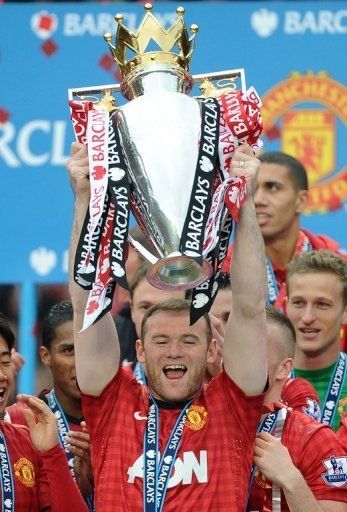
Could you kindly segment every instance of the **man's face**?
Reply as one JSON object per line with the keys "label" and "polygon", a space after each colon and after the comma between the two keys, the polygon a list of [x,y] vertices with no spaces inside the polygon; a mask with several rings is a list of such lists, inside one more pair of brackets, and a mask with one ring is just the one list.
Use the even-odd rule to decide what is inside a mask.
{"label": "man's face", "polygon": [[40,348],[41,359],[45,365],[51,368],[54,384],[54,388],[60,390],[65,396],[76,400],[80,399],[80,393],[77,387],[74,350],[73,329],[73,325],[72,321],[68,321],[57,327],[55,333],[57,334],[51,344],[50,350],[44,347]]}
{"label": "man's face", "polygon": [[300,273],[294,274],[290,277],[289,284],[287,310],[287,314],[295,328],[298,348],[309,357],[322,354],[335,343],[338,351],[340,329],[343,322],[347,321],[347,310],[343,307],[342,288],[342,284],[339,278],[335,274],[329,273],[316,273]]}
{"label": "man's face", "polygon": [[149,284],[145,276],[135,288],[131,304],[131,313],[132,319],[135,325],[137,336],[140,337],[141,333],[141,326],[143,318],[147,310],[152,306],[172,298],[184,299],[184,291],[167,291],[156,288]]}
{"label": "man's face", "polygon": [[207,328],[205,319],[201,319],[192,326],[189,325],[189,311],[157,311],[149,318],[146,325],[147,328],[144,341],[137,340],[137,356],[140,363],[145,363],[149,386],[155,397],[165,401],[178,402],[190,399],[200,391],[204,382],[207,363],[213,363],[216,353],[216,344],[214,339],[208,346],[207,335]]}
{"label": "man's face", "polygon": [[219,290],[211,308],[211,312],[214,316],[220,320],[225,328],[232,308],[232,292],[230,288],[225,290]]}
{"label": "man's face", "polygon": [[0,414],[3,414],[8,403],[9,396],[13,382],[14,376],[13,371],[13,367],[11,361],[11,354],[7,343],[5,339],[0,335]]}
{"label": "man's face", "polygon": [[307,202],[307,191],[297,191],[294,186],[289,176],[289,172],[286,167],[277,164],[261,163],[257,188],[255,193],[254,200],[259,227],[264,238],[275,238],[288,230],[301,212],[305,209]]}

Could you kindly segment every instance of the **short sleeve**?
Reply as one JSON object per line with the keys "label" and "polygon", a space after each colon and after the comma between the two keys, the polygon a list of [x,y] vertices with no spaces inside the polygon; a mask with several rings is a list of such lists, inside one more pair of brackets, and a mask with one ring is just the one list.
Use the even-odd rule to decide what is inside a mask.
{"label": "short sleeve", "polygon": [[220,376],[215,378],[221,388],[222,394],[225,398],[225,403],[231,414],[236,416],[236,422],[239,427],[244,429],[245,433],[251,442],[253,442],[256,431],[258,427],[262,412],[265,393],[250,396],[245,394],[243,390],[231,379],[224,369]]}
{"label": "short sleeve", "polygon": [[335,434],[329,427],[321,426],[309,438],[305,444],[302,451],[300,464],[299,468],[314,495],[317,500],[329,500],[347,502],[347,454],[338,440]]}
{"label": "short sleeve", "polygon": [[132,396],[133,399],[139,391],[140,386],[133,377],[132,377],[121,367],[112,380],[108,383],[99,396],[94,396],[82,393],[81,392],[83,412],[91,438],[101,432],[107,432],[113,414],[118,402],[121,396],[123,400],[126,399],[126,395]]}

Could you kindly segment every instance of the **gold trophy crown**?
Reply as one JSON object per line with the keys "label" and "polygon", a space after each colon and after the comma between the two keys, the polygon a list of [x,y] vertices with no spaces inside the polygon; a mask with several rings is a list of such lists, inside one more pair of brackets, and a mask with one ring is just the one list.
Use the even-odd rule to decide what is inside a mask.
{"label": "gold trophy crown", "polygon": [[[176,11],[178,16],[177,19],[170,28],[166,30],[152,13],[152,5],[148,3],[144,6],[146,13],[136,33],[132,32],[122,24],[123,19],[123,15],[118,14],[114,17],[118,25],[114,46],[111,42],[113,36],[109,33],[105,34],[104,37],[109,46],[112,55],[115,61],[119,66],[123,79],[125,79],[142,69],[150,67],[154,64],[160,64],[178,66],[188,72],[190,60],[194,49],[195,34],[198,32],[198,26],[194,24],[190,26],[191,37],[189,37],[186,25],[183,16],[185,11],[183,7],[178,7]],[[161,51],[146,51],[151,39],[157,44]],[[136,54],[130,59],[126,61],[126,52],[128,48]],[[181,52],[178,53],[170,52],[176,44]]]}

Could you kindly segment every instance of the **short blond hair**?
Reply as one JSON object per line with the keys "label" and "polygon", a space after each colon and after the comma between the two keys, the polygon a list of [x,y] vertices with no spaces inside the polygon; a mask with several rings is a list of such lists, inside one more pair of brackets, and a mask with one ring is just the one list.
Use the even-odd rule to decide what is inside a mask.
{"label": "short blond hair", "polygon": [[327,273],[336,275],[340,279],[343,290],[343,298],[344,306],[347,306],[347,262],[340,256],[328,250],[320,250],[316,251],[310,251],[299,254],[289,263],[287,267],[286,283],[288,294],[289,292],[289,283],[290,279],[294,274],[317,273]]}

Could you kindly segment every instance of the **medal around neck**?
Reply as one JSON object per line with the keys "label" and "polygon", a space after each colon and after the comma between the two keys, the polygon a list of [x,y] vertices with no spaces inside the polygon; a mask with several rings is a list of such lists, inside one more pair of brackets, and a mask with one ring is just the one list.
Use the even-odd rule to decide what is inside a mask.
{"label": "medal around neck", "polygon": [[[230,179],[228,172],[231,156],[238,145],[246,142],[256,149],[262,145],[259,139],[262,128],[260,111],[261,101],[253,87],[246,91],[244,69],[191,76],[189,72],[198,26],[191,25],[189,34],[183,17],[185,9],[178,7],[176,23],[165,30],[152,12],[152,6],[146,3],[144,19],[135,34],[124,26],[122,15],[116,14],[117,32],[113,43],[111,34],[106,34],[105,39],[122,76],[122,83],[68,90],[73,124],[77,140],[88,145],[91,189],[90,205],[76,254],[75,280],[90,292],[86,311],[84,329],[93,323],[110,309],[116,283],[127,289],[125,265],[128,240],[152,265],[146,277],[152,285],[165,290],[193,290],[191,321],[195,321],[210,308],[217,291],[216,283],[225,257],[232,224],[245,197],[245,183],[238,179]],[[147,239],[155,248],[157,254],[151,254],[127,234],[130,209]],[[120,93],[129,101],[120,107],[116,105],[114,93]],[[194,85],[200,83],[201,96],[188,96]]]}

